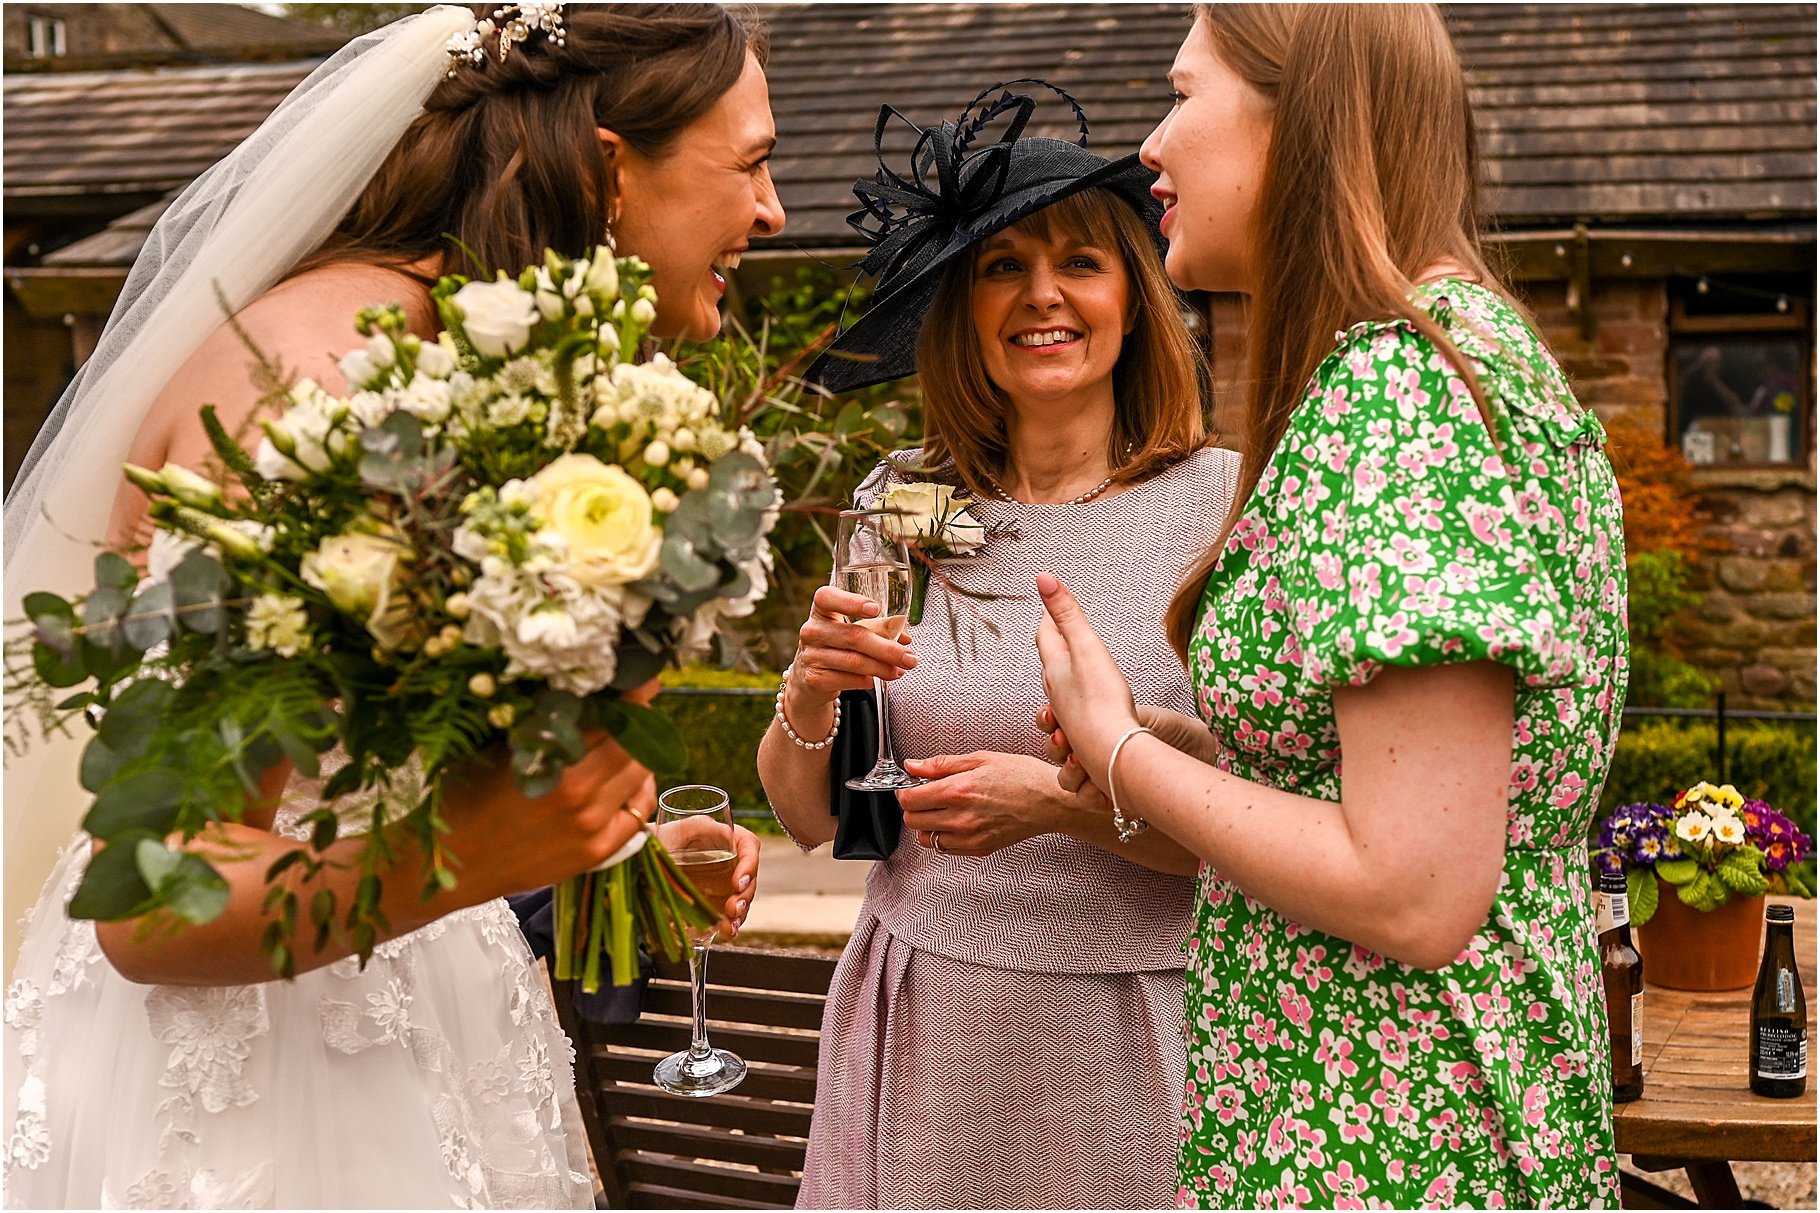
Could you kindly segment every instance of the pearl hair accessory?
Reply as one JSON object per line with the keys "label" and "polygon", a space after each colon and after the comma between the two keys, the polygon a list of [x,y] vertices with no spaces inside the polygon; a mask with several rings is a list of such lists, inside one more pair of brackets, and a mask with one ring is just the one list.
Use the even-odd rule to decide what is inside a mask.
{"label": "pearl hair accessory", "polygon": [[561,11],[562,3],[545,1],[516,5],[506,5],[494,11],[491,17],[477,20],[473,29],[452,35],[445,45],[450,61],[446,75],[453,78],[463,63],[477,68],[485,62],[485,38],[498,31],[499,59],[503,63],[512,47],[528,40],[532,34],[541,32],[557,45],[566,45],[566,32]]}

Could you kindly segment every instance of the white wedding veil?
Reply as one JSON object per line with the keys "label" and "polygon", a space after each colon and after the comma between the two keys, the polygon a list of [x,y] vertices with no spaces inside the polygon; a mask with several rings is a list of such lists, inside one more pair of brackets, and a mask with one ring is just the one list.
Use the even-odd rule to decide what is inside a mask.
{"label": "white wedding veil", "polygon": [[[221,299],[235,312],[259,297],[326,239],[422,108],[448,67],[446,40],[475,26],[472,11],[445,4],[355,39],[312,72],[252,135],[182,192],[153,228],[94,352],[60,399],[31,448],[4,504],[4,619],[20,619],[25,594],[44,589],[68,596],[90,589],[92,565],[104,539],[123,463],[147,410],[168,381],[224,319]],[[6,757],[4,817],[5,967],[10,972],[17,953],[20,915],[34,902],[60,848],[77,828],[89,798],[78,785],[77,765],[88,730],[77,720],[69,738],[33,739],[27,754]]]}

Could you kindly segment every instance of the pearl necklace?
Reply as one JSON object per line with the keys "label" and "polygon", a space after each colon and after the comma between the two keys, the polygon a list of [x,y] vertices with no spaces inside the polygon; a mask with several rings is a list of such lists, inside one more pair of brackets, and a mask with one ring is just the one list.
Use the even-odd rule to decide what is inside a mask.
{"label": "pearl necklace", "polygon": [[[1103,493],[1113,482],[1117,474],[1116,472],[1088,491],[1066,501],[1058,503],[1025,503],[1011,496],[997,480],[988,473],[982,473],[986,480],[1002,500],[1013,505],[1024,506],[1032,504],[1058,504],[1064,506],[1072,506],[1086,503]],[[1134,448],[1128,444],[1123,453],[1128,456]]]}

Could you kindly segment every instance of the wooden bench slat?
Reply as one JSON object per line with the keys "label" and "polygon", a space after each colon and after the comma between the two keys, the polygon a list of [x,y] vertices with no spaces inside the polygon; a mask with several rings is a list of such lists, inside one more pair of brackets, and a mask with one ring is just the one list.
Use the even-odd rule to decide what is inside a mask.
{"label": "wooden bench slat", "polygon": [[[825,999],[809,995],[756,991],[715,989],[707,1000],[712,1022],[820,1031]],[[687,985],[652,982],[646,993],[644,1013],[692,1018],[691,992]]]}
{"label": "wooden bench slat", "polygon": [[810,1130],[811,1109],[743,1097],[735,1093],[700,1099],[672,1095],[653,1088],[640,1089],[620,1086],[606,1090],[602,1101],[613,1117],[628,1116],[745,1130],[749,1133],[806,1138]]}
{"label": "wooden bench slat", "polygon": [[[828,990],[836,961],[828,956],[768,950],[744,950],[736,948],[715,948],[709,953],[708,976],[710,986],[740,987],[824,996]],[[657,963],[658,977],[688,984],[689,978],[687,960],[671,963],[660,958]]]}
{"label": "wooden bench slat", "polygon": [[[746,1060],[812,1068],[818,1064],[818,1039],[811,1036],[785,1035],[757,1030],[711,1025],[709,1035],[715,1045],[728,1049]],[[647,1016],[637,1024],[620,1027],[610,1039],[625,1046],[668,1054],[689,1048],[692,1037],[691,1025]]]}
{"label": "wooden bench slat", "polygon": [[721,1129],[682,1124],[655,1123],[614,1116],[612,1123],[614,1136],[623,1148],[643,1152],[675,1155],[685,1159],[705,1158],[752,1165],[767,1169],[800,1172],[804,1160],[806,1142],[783,1140],[761,1134],[737,1134]]}
{"label": "wooden bench slat", "polygon": [[788,1205],[767,1201],[754,1201],[722,1196],[711,1197],[695,1191],[640,1183],[629,1188],[629,1207],[643,1209],[665,1209],[678,1208],[701,1209],[771,1209],[792,1207],[794,1196]]}
{"label": "wooden bench slat", "polygon": [[[802,1105],[805,1109],[814,1102],[816,1078],[814,1071],[749,1063],[748,1075],[736,1090],[737,1096],[758,1101],[779,1101]],[[595,1068],[601,1079],[615,1083],[615,1096],[628,1089],[657,1091],[650,1079],[650,1069],[654,1062],[653,1057],[631,1057],[615,1054],[609,1049],[606,1053],[596,1055]],[[702,1101],[687,1100],[686,1104],[698,1106]],[[686,1120],[691,1117],[684,1115],[675,1118]]]}
{"label": "wooden bench slat", "polygon": [[622,1156],[622,1163],[636,1183],[647,1183],[754,1201],[773,1201],[793,1204],[800,1184],[796,1178],[636,1154]]}

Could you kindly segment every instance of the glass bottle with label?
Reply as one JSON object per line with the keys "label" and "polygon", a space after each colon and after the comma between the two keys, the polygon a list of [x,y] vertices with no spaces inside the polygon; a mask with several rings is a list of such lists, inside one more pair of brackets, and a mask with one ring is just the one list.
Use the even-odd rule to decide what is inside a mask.
{"label": "glass bottle with label", "polygon": [[1643,969],[1642,958],[1632,943],[1629,925],[1627,884],[1623,873],[1600,871],[1597,903],[1598,945],[1605,990],[1610,1032],[1613,1099],[1616,1104],[1636,1100],[1643,1094],[1644,1080],[1642,1057]]}
{"label": "glass bottle with label", "polygon": [[1793,936],[1794,907],[1786,905],[1770,905],[1765,910],[1766,932],[1764,953],[1753,996],[1751,1022],[1750,1086],[1754,1094],[1788,1099],[1804,1094],[1807,1083],[1807,1021],[1805,996],[1796,961]]}

